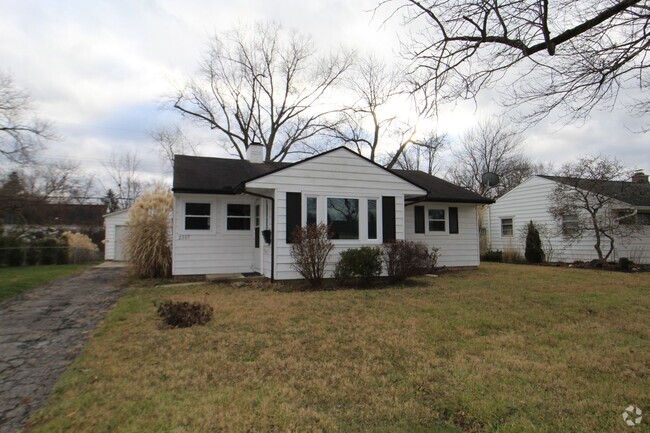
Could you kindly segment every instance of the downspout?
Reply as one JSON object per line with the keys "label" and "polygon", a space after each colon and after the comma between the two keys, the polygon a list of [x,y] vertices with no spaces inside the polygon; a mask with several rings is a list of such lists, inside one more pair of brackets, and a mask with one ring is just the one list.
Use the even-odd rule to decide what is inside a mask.
{"label": "downspout", "polygon": [[269,196],[244,190],[243,193],[265,199],[270,200],[272,204],[271,221],[271,257],[271,282],[274,282],[275,254],[275,240],[276,236],[275,229],[275,201],[274,197]]}

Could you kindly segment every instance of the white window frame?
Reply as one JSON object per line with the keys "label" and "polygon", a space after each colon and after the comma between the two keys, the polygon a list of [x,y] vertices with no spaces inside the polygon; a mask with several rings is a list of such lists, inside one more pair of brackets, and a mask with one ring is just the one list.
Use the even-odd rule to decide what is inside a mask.
{"label": "white window frame", "polygon": [[[501,217],[499,221],[500,221],[500,232],[501,238],[513,238],[514,236],[515,221],[514,217]],[[511,231],[510,235],[504,234],[503,225],[504,220],[509,220],[511,221],[510,226],[511,224]]]}
{"label": "white window frame", "polygon": [[[253,232],[254,228],[254,204],[249,202],[226,201],[224,205],[224,228],[227,233],[232,234],[245,233],[249,233]],[[249,216],[245,217],[235,216],[228,216],[228,205],[239,205],[248,206],[250,210]],[[246,217],[249,221],[249,229],[228,229],[228,218],[246,219]]]}
{"label": "white window frame", "polygon": [[[362,219],[363,212],[362,203],[365,202],[364,198],[356,196],[350,196],[335,195],[331,196],[327,196],[325,200],[324,199],[325,209],[324,221],[327,225],[328,209],[328,203],[329,199],[338,199],[357,200],[358,204],[358,239],[330,239],[335,243],[351,243],[358,244],[364,242],[363,232]],[[366,237],[367,239],[367,232]]]}
{"label": "white window frame", "polygon": [[[215,234],[217,225],[216,211],[217,205],[215,199],[185,197],[176,200],[180,203],[179,209],[180,213],[179,217],[180,225],[180,234],[204,235]],[[210,205],[210,228],[207,230],[185,229],[185,216],[186,218],[185,209],[187,203],[208,204]]]}
{"label": "white window frame", "polygon": [[[448,218],[449,212],[448,207],[444,206],[429,205],[425,207],[425,233],[432,235],[444,235],[448,234],[448,229],[449,225],[448,222]],[[434,230],[430,230],[430,224],[429,224],[431,220],[429,216],[429,210],[440,210],[444,211],[444,223],[445,227],[443,231]],[[441,221],[439,218],[433,221]]]}
{"label": "white window frame", "polygon": [[[579,215],[576,213],[572,213],[570,214],[563,214],[561,224],[562,234],[568,236],[572,236],[576,234],[578,230],[579,226]],[[573,225],[572,230],[567,230],[568,225]]]}
{"label": "white window frame", "polygon": [[[301,222],[303,226],[307,224],[307,198],[316,198],[317,213],[316,222],[327,224],[327,200],[331,198],[340,198],[355,199],[359,201],[359,239],[331,239],[335,245],[355,246],[370,245],[381,245],[381,231],[383,226],[381,200],[380,196],[357,194],[326,194],[307,191],[302,191],[302,215]],[[375,200],[377,204],[377,239],[368,239],[368,200]]]}

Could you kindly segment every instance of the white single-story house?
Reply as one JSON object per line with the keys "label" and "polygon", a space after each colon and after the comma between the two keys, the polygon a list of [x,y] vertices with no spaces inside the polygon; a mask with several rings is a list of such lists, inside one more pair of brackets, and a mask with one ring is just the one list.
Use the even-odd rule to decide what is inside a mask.
{"label": "white single-story house", "polygon": [[292,267],[291,248],[291,234],[297,226],[322,222],[332,225],[334,247],[328,266],[330,276],[342,250],[366,245],[378,246],[385,242],[398,239],[417,240],[440,249],[439,265],[451,267],[479,266],[478,206],[492,201],[440,179],[419,171],[389,170],[344,147],[340,147],[294,163],[263,162],[263,147],[254,145],[248,149],[248,160],[186,156],[175,156],[173,187],[174,198],[173,229],[173,275],[179,275],[257,272],[271,279],[296,279],[301,277]]}
{"label": "white single-story house", "polygon": [[[554,220],[549,210],[550,201],[549,197],[559,181],[568,184],[569,178],[537,175],[529,178],[498,199],[484,213],[483,224],[486,229],[490,248],[494,250],[502,250],[515,249],[523,255],[525,248],[526,225],[532,220],[541,230],[543,247],[548,259],[554,261],[572,262],[577,260],[586,261],[598,258],[594,248],[595,237],[586,235],[574,242],[567,241],[562,234],[562,229],[570,229],[578,215],[566,215],[560,223]],[[637,235],[623,239],[615,239],[615,247],[611,261],[625,256],[636,263],[650,263],[650,185],[647,174],[637,173],[631,182],[617,181],[607,181],[602,184],[606,196],[615,198],[616,206],[608,211],[624,211],[633,213],[637,223],[645,226]],[[608,245],[603,245],[604,252],[608,250]],[[574,184],[577,179],[570,179]]]}
{"label": "white single-story house", "polygon": [[112,260],[121,261],[126,260],[125,252],[127,229],[127,224],[129,217],[129,209],[123,209],[104,215],[105,234],[104,255],[105,260]]}

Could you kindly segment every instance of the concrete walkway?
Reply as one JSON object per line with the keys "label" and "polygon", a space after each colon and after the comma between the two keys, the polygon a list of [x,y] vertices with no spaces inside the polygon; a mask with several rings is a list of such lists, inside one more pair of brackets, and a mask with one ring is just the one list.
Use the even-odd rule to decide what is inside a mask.
{"label": "concrete walkway", "polygon": [[122,284],[126,269],[114,268],[93,268],[39,287],[0,303],[0,433],[10,433],[24,427],[30,415],[46,402],[57,379],[75,358],[93,331],[124,290]]}

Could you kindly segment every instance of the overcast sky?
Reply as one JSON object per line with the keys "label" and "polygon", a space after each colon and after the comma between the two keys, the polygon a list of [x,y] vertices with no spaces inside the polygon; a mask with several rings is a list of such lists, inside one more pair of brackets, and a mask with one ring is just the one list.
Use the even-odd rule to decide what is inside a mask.
{"label": "overcast sky", "polygon": [[[137,151],[144,176],[162,177],[162,167],[148,131],[179,121],[175,112],[162,109],[164,97],[173,93],[174,86],[196,72],[198,62],[211,35],[231,28],[238,23],[251,23],[257,20],[269,20],[310,35],[321,49],[344,46],[390,58],[399,52],[398,37],[405,32],[397,19],[385,26],[369,12],[377,1],[327,0],[246,0],[233,1],[212,0],[56,0],[0,0],[0,70],[12,75],[16,84],[30,92],[41,116],[53,122],[62,140],[50,143],[44,157],[51,161],[66,159],[80,161],[89,172],[100,173],[113,152]],[[559,164],[586,153],[602,153],[618,157],[630,168],[650,170],[650,135],[632,132],[650,121],[631,117],[622,108],[609,112],[596,112],[586,123],[567,126],[547,122],[525,132],[526,154],[534,160]],[[437,124],[440,131],[450,134],[452,143],[480,117],[494,113],[498,108],[487,93],[480,99],[478,107],[468,103],[442,108]],[[225,156],[221,150],[213,147],[203,151],[214,156]]]}

